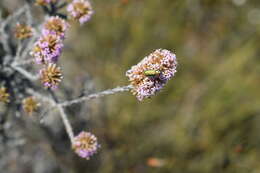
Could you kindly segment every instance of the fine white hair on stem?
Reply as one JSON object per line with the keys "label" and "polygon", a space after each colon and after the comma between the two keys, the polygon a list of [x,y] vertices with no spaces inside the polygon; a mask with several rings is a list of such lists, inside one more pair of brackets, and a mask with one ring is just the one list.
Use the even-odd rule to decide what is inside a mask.
{"label": "fine white hair on stem", "polygon": [[9,36],[8,35],[4,30],[4,25],[3,23],[0,29],[0,35],[1,39],[0,40],[4,50],[6,53],[11,54],[11,48],[9,46],[8,40]]}
{"label": "fine white hair on stem", "polygon": [[21,74],[28,79],[32,81],[35,81],[39,79],[39,76],[37,75],[32,74],[24,69],[18,66],[16,66],[12,65],[12,68]]}
{"label": "fine white hair on stem", "polygon": [[[16,13],[11,16],[12,18],[10,20],[13,18],[16,18],[20,16],[24,13],[25,13],[27,20],[30,26],[32,22],[32,18],[30,9],[28,4],[26,4],[25,6],[24,4],[24,8],[23,6],[20,12],[19,10],[16,15]],[[16,62],[21,55],[23,46],[22,43],[22,42],[20,39],[18,42],[18,46],[16,52],[13,62]],[[3,30],[6,29],[4,28],[6,24],[3,26]],[[5,20],[8,21],[8,18]]]}
{"label": "fine white hair on stem", "polygon": [[[24,14],[27,20],[28,25],[30,25],[30,27],[33,23],[33,20],[30,7],[29,4],[25,4],[25,5],[11,15],[10,15],[4,20],[1,22],[0,20],[0,37],[2,37],[2,39],[0,39],[1,44],[2,43],[4,51],[8,54],[12,54],[12,51],[10,46],[8,42],[10,36],[9,35],[6,30],[6,26],[13,20],[18,18]],[[40,34],[39,30],[38,32],[34,31],[34,32],[33,36],[25,46],[24,47],[21,40],[18,42],[18,46],[13,60],[13,64],[19,64],[24,65],[28,63],[21,62],[21,63],[17,61],[22,61],[28,54],[34,43]],[[38,25],[41,26],[41,25],[42,24]],[[29,61],[28,65],[30,63]]]}
{"label": "fine white hair on stem", "polygon": [[29,10],[29,6],[30,5],[26,4],[21,7],[21,8],[11,15],[10,15],[5,19],[7,20],[4,20],[1,24],[1,28],[3,28],[12,20],[19,17],[20,16],[24,13],[28,11]]}
{"label": "fine white hair on stem", "polygon": [[37,29],[33,29],[33,35],[30,39],[28,43],[26,44],[24,49],[21,54],[19,60],[17,58],[17,61],[14,61],[14,63],[24,65],[29,64],[34,61],[32,58],[30,63],[28,60],[28,63],[25,63],[23,62],[29,54],[29,53],[31,50],[36,41],[40,35],[41,34],[39,30],[40,30],[39,28],[43,25],[41,23],[38,28],[38,29],[36,28]]}
{"label": "fine white hair on stem", "polygon": [[61,105],[57,105],[58,111],[59,109],[60,114],[59,114],[62,120],[65,127],[67,133],[69,137],[72,144],[73,144],[74,136],[73,130],[71,125],[66,114],[64,109]]}
{"label": "fine white hair on stem", "polygon": [[34,91],[35,90],[29,89],[26,91],[44,101],[48,102],[54,107],[58,109],[62,120],[65,127],[67,133],[70,139],[71,143],[73,143],[74,137],[73,129],[71,125],[65,112],[64,107],[69,106],[74,104],[83,102],[84,101],[101,97],[108,95],[110,95],[121,92],[129,91],[132,87],[131,85],[127,85],[129,86],[115,87],[117,88],[110,89],[96,93],[81,97],[77,99],[72,100],[63,102],[62,103],[58,103],[52,98],[45,96],[44,95]]}
{"label": "fine white hair on stem", "polygon": [[[54,12],[50,12],[49,16],[45,14],[45,20],[41,22],[34,21],[30,7],[30,2],[14,12],[5,19],[2,20],[0,11],[0,43],[3,48],[4,53],[3,57],[3,61],[0,62],[1,75],[3,74],[4,81],[3,84],[7,86],[8,91],[14,88],[15,90],[11,100],[18,100],[19,102],[14,103],[24,108],[24,101],[19,99],[25,96],[30,95],[37,98],[42,103],[47,104],[47,109],[43,108],[43,112],[46,114],[51,111],[55,111],[61,119],[72,146],[78,142],[76,140],[77,136],[74,137],[73,127],[70,121],[70,118],[66,108],[71,105],[83,103],[88,100],[95,99],[109,95],[128,91],[132,89],[132,85],[122,86],[90,94],[84,93],[80,96],[71,100],[66,100],[60,101],[52,89],[45,91],[39,88],[37,84],[34,84],[35,81],[41,78],[40,74],[30,70],[35,68],[28,66],[34,63],[35,58],[29,58],[30,51],[37,52],[37,49],[34,49],[41,40],[41,38],[45,38],[46,35],[54,37],[59,37],[62,42],[64,38],[60,38],[61,36],[55,32],[45,31],[47,27],[45,24],[49,20],[52,15],[60,14],[60,17],[64,16],[58,12],[57,4],[52,3]],[[16,38],[11,36],[14,29],[16,34],[19,33],[19,24],[15,26],[18,27],[13,29],[15,21],[20,21],[31,28],[30,37],[24,39],[16,36],[17,40],[11,40]],[[46,80],[50,76],[55,76],[49,80],[56,80],[57,76],[61,76],[60,71],[56,70],[54,75],[47,75]],[[57,49],[58,54],[57,58],[60,55],[63,42]],[[67,28],[69,24],[64,20],[64,29]],[[49,52],[44,50],[44,53],[40,56],[48,56],[45,54],[50,54]],[[44,115],[39,115],[40,123]],[[20,109],[16,108],[17,115],[18,117]],[[41,50],[45,49],[45,45],[41,47]],[[69,94],[71,92],[65,92],[65,94]],[[46,39],[52,43],[52,40]],[[17,90],[15,86],[19,86]],[[43,67],[47,66],[44,63]],[[48,46],[53,48],[52,46],[48,45]],[[24,68],[23,66],[27,67],[29,68]],[[65,34],[65,29],[63,34]],[[29,80],[22,80],[27,79]]]}
{"label": "fine white hair on stem", "polygon": [[23,48],[22,43],[22,42],[20,39],[18,42],[18,45],[15,57],[14,58],[13,62],[16,62],[20,56],[22,51],[22,46]]}
{"label": "fine white hair on stem", "polygon": [[32,59],[27,59],[29,60],[18,61],[13,63],[13,66],[21,66],[30,64],[34,63],[34,60]]}
{"label": "fine white hair on stem", "polygon": [[68,117],[66,113],[65,112],[64,108],[56,102],[55,102],[53,98],[49,97],[46,96],[31,89],[28,89],[27,92],[36,97],[42,100],[43,101],[48,102],[54,107],[58,109],[59,113],[60,116],[65,127],[67,133],[70,139],[71,143],[73,143],[74,136],[73,129],[68,119]]}
{"label": "fine white hair on stem", "polygon": [[82,97],[80,97],[76,99],[71,100],[62,102],[58,104],[64,107],[79,103],[83,102],[87,100],[93,99],[101,97],[108,95],[110,95],[121,92],[129,91],[132,87],[133,86],[129,85],[127,86],[118,87],[111,89],[110,89],[96,93],[87,95]]}
{"label": "fine white hair on stem", "polygon": [[29,8],[28,4],[26,4],[14,13],[12,15],[8,16],[6,20],[2,21],[0,27],[0,34],[1,38],[0,40],[3,46],[4,51],[9,54],[11,54],[12,51],[9,45],[8,40],[9,36],[6,32],[5,30],[8,23],[10,23],[10,21],[20,16],[29,9]]}
{"label": "fine white hair on stem", "polygon": [[29,7],[29,5],[26,6],[28,6],[28,10],[27,8],[25,15],[26,15],[28,25],[30,25],[30,27],[33,23],[33,19],[32,15],[31,10]]}
{"label": "fine white hair on stem", "polygon": [[20,57],[21,60],[25,59],[26,55],[27,57],[29,53],[38,37],[38,33],[35,31],[33,36],[32,39],[31,37],[29,41],[24,49],[24,50],[21,55],[21,59]]}
{"label": "fine white hair on stem", "polygon": [[57,107],[60,113],[60,115],[65,126],[65,128],[69,137],[71,141],[71,143],[73,143],[74,137],[73,130],[71,125],[66,115],[63,107],[82,102],[88,100],[101,97],[108,95],[111,95],[116,93],[121,92],[129,91],[132,87],[131,85],[127,85],[129,86],[118,87],[111,89],[110,89],[93,94],[88,95],[74,100],[66,101],[62,103],[56,104]]}
{"label": "fine white hair on stem", "polygon": [[28,94],[30,94],[36,97],[44,102],[47,102],[51,104],[51,106],[57,106],[57,104],[52,98],[45,95],[43,95],[43,94],[33,90],[34,89],[27,89]]}

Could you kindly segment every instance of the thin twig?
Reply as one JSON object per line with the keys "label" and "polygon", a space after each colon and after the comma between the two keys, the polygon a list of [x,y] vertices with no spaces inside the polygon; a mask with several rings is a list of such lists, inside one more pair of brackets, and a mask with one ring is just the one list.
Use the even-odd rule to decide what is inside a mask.
{"label": "thin twig", "polygon": [[[31,11],[31,8],[29,8],[26,10],[25,16],[26,15],[28,25],[30,25],[30,27],[33,23],[33,19]],[[29,3],[28,6],[29,7]]]}
{"label": "thin twig", "polygon": [[69,121],[65,112],[64,108],[55,101],[54,100],[53,98],[49,97],[46,96],[31,89],[28,89],[27,92],[36,97],[44,101],[48,102],[54,107],[58,109],[60,114],[59,114],[62,120],[65,127],[67,133],[70,139],[71,143],[73,143],[74,136],[73,129]]}
{"label": "thin twig", "polygon": [[29,60],[18,61],[13,63],[12,65],[15,66],[21,66],[31,64],[35,62],[34,59],[27,59]]}
{"label": "thin twig", "polygon": [[73,144],[74,136],[73,130],[71,125],[68,119],[66,114],[65,113],[64,108],[60,105],[57,106],[57,107],[60,113],[60,115],[62,119],[64,125],[67,133],[69,137],[72,144]]}
{"label": "thin twig", "polygon": [[74,136],[73,130],[71,125],[65,112],[64,107],[69,106],[73,104],[80,103],[84,101],[96,98],[102,97],[107,95],[116,94],[114,93],[129,91],[132,87],[131,85],[127,85],[129,86],[118,87],[111,89],[106,90],[98,93],[92,94],[86,96],[80,97],[80,98],[68,101],[65,101],[61,103],[58,103],[52,98],[47,97],[43,95],[32,90],[28,90],[28,92],[37,97],[43,100],[47,101],[51,103],[53,107],[55,107],[59,110],[60,114],[59,114],[61,117],[67,133],[69,137],[72,144],[73,144]]}
{"label": "thin twig", "polygon": [[35,91],[32,89],[27,89],[27,92],[32,95],[42,100],[42,101],[50,103],[52,106],[55,106],[56,104],[53,99],[47,96]]}
{"label": "thin twig", "polygon": [[26,45],[21,55],[20,59],[23,60],[26,58],[34,46],[34,45],[36,41],[40,36],[41,35],[41,31],[40,31],[42,27],[44,22],[40,24],[35,28],[33,30],[33,35],[30,39],[29,41]]}
{"label": "thin twig", "polygon": [[[14,58],[13,63],[16,63],[17,62],[19,57],[23,58],[25,55],[23,54],[27,54],[27,52],[23,53],[25,52],[22,52],[22,47],[23,47],[21,39],[20,41],[19,39],[18,46],[15,57]],[[25,7],[25,13],[27,20],[28,25],[31,26],[32,24],[33,19],[32,17],[31,10],[29,4],[26,4]],[[30,46],[32,45],[28,45],[29,43],[32,44],[31,42],[33,41],[34,43],[34,39],[32,38],[29,42],[27,45],[26,50],[25,48],[25,51],[29,51],[27,49],[29,46],[32,47]]]}
{"label": "thin twig", "polygon": [[24,5],[23,7],[18,10],[13,14],[8,16],[7,19],[2,22],[1,21],[0,32],[1,38],[0,40],[3,46],[4,50],[7,54],[11,54],[11,52],[12,52],[8,42],[9,36],[8,34],[5,30],[6,27],[9,22],[14,19],[20,16],[29,9],[28,5]]}
{"label": "thin twig", "polygon": [[29,53],[31,49],[32,49],[34,44],[38,37],[38,34],[35,30],[34,35],[29,41],[25,47],[23,52],[22,52],[20,60],[21,58],[21,60],[25,59],[25,58]]}
{"label": "thin twig", "polygon": [[7,54],[11,54],[11,52],[12,52],[10,47],[9,44],[8,40],[9,38],[8,34],[4,31],[4,27],[1,27],[0,30],[0,35],[1,39],[0,40],[4,50]]}
{"label": "thin twig", "polygon": [[27,4],[25,5],[18,10],[14,13],[13,14],[8,16],[5,20],[1,22],[1,29],[4,29],[9,22],[15,18],[19,17],[20,16],[29,9],[29,7]]}
{"label": "thin twig", "polygon": [[61,103],[58,104],[62,106],[62,107],[71,106],[71,105],[83,102],[87,100],[89,100],[101,97],[108,95],[110,95],[120,92],[124,92],[129,91],[132,87],[131,85],[127,85],[129,86],[118,87],[111,89],[110,89],[100,92],[83,96],[79,98],[67,101],[65,101]]}
{"label": "thin twig", "polygon": [[16,54],[13,61],[15,63],[18,59],[20,56],[22,49],[23,45],[22,47],[22,42],[20,39],[18,42],[17,51],[16,49]]}
{"label": "thin twig", "polygon": [[28,4],[26,4],[21,7],[21,8],[11,15],[8,16],[4,22],[3,20],[3,23],[4,27],[5,27],[7,23],[8,23],[12,20],[19,17],[29,9],[29,8]]}
{"label": "thin twig", "polygon": [[12,65],[13,70],[14,69],[28,79],[32,81],[35,81],[39,79],[39,76],[38,75],[34,75],[22,68],[21,67]]}

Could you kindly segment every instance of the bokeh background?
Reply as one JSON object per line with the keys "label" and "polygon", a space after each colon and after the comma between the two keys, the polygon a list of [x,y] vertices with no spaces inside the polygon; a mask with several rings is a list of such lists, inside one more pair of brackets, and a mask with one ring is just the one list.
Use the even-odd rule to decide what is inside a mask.
{"label": "bokeh background", "polygon": [[[131,66],[139,62],[142,58],[158,48],[165,48],[175,52],[179,63],[176,75],[159,94],[150,99],[140,102],[129,93],[108,96],[97,101],[89,101],[86,114],[89,124],[84,128],[96,134],[102,146],[98,153],[89,162],[73,156],[73,159],[64,161],[63,156],[58,159],[49,152],[44,156],[45,160],[51,160],[56,166],[56,172],[139,173],[217,173],[221,172],[232,173],[243,173],[247,172],[260,173],[260,70],[260,0],[92,0],[95,13],[92,19],[86,24],[80,27],[77,23],[72,24],[61,61],[64,71],[64,85],[74,85],[80,76],[87,75],[96,91],[118,86],[129,85],[125,73]],[[11,11],[19,7],[15,0],[8,1],[4,0],[2,6]],[[40,157],[28,158],[27,165],[32,164]],[[65,145],[64,153],[71,153],[69,145]],[[71,116],[77,117],[77,110],[71,110]],[[25,147],[30,148],[36,143],[28,142]],[[37,13],[43,13],[39,9],[35,6]],[[69,140],[65,137],[59,140]],[[31,172],[41,172],[35,170]]]}

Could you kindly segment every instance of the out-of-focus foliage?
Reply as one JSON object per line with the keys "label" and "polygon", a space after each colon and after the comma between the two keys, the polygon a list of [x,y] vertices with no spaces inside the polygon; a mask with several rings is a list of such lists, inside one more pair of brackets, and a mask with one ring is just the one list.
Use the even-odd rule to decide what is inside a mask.
{"label": "out-of-focus foliage", "polygon": [[[95,128],[102,141],[101,157],[103,161],[99,168],[99,172],[196,172],[200,173],[227,172],[259,172],[260,138],[259,132],[260,114],[260,77],[259,40],[260,32],[260,1],[254,0],[126,0],[109,0],[105,1],[93,1],[96,11],[94,16],[88,24],[81,28],[75,27],[71,34],[69,43],[75,43],[64,57],[64,61],[70,60],[82,69],[90,72],[93,77],[98,76],[100,86],[105,88],[127,83],[124,73],[132,65],[136,63],[153,50],[157,48],[166,48],[175,51],[179,62],[178,71],[175,78],[169,83],[163,91],[153,98],[140,103],[131,94],[124,94],[107,98],[105,110],[101,110],[98,114],[105,114],[106,120],[102,126]],[[164,160],[163,166],[157,168],[147,165],[148,158],[159,158]]]}
{"label": "out-of-focus foliage", "polygon": [[[168,84],[163,91],[151,99],[143,102],[138,102],[135,97],[127,93],[107,97],[102,103],[102,107],[92,113],[91,120],[95,122],[91,129],[98,137],[102,145],[99,155],[100,160],[87,163],[83,161],[79,164],[91,164],[95,162],[92,172],[109,173],[119,172],[124,173],[142,172],[157,173],[213,173],[226,172],[231,173],[260,172],[259,158],[260,154],[260,87],[260,0],[97,0],[92,2],[95,12],[90,22],[83,26],[72,25],[66,43],[66,48],[61,61],[64,65],[65,83],[76,76],[87,72],[94,78],[99,90],[128,84],[125,71],[138,62],[145,56],[157,48],[165,48],[176,52],[179,64],[176,75]],[[78,169],[75,165],[75,172],[88,172],[88,170]],[[159,160],[163,163],[157,165],[153,163]]]}

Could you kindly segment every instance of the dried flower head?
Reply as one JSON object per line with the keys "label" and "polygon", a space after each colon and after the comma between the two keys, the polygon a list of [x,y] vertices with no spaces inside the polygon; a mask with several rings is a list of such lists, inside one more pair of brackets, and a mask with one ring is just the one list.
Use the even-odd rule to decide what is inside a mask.
{"label": "dried flower head", "polygon": [[80,24],[82,24],[88,21],[91,17],[93,13],[93,10],[91,5],[89,1],[85,0],[74,0],[73,2],[68,5],[67,10],[72,18],[79,20]]}
{"label": "dried flower head", "polygon": [[24,99],[23,100],[22,102],[23,110],[30,115],[37,110],[40,105],[35,98],[31,96],[32,97],[28,97]]}
{"label": "dried flower head", "polygon": [[167,50],[163,49],[157,49],[152,53],[136,65],[132,66],[131,69],[126,72],[126,76],[128,77],[130,82],[133,87],[132,92],[135,96],[136,94],[137,99],[141,101],[145,98],[149,98],[163,88],[163,87],[170,78],[173,77],[176,71],[177,64],[176,55],[171,52]]}
{"label": "dried flower head", "polygon": [[56,64],[52,64],[50,63],[41,70],[40,71],[40,78],[43,85],[48,88],[56,89],[61,81],[63,77],[61,71],[61,70]]}
{"label": "dried flower head", "polygon": [[45,6],[51,3],[54,3],[58,0],[36,0],[35,4],[37,4],[35,5]]}
{"label": "dried flower head", "polygon": [[77,154],[81,157],[87,159],[88,159],[94,154],[98,151],[97,150],[100,146],[97,141],[97,139],[94,135],[89,132],[84,132],[83,130],[78,136],[74,137],[74,141],[72,145],[72,147]]}
{"label": "dried flower head", "polygon": [[57,17],[50,17],[45,23],[42,31],[43,35],[55,34],[61,36],[59,37],[64,38],[65,33],[68,27],[68,23],[63,19],[59,18],[61,17],[55,16]]}
{"label": "dried flower head", "polygon": [[54,34],[48,34],[39,38],[39,39],[35,44],[33,50],[31,51],[31,55],[35,57],[35,60],[37,64],[43,64],[52,63],[56,63],[58,59],[58,58],[61,54],[62,49],[63,45],[61,38],[58,35]]}
{"label": "dried flower head", "polygon": [[18,23],[15,28],[15,37],[18,39],[22,39],[20,40],[25,39],[30,37],[34,34],[33,33],[32,27],[22,24],[20,24]]}
{"label": "dried flower head", "polygon": [[0,102],[8,103],[10,101],[9,98],[10,97],[9,93],[8,93],[6,88],[5,87],[1,87],[0,90]]}

